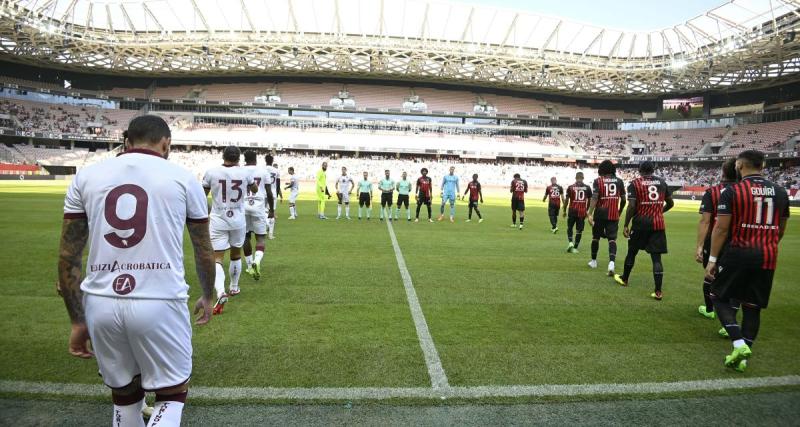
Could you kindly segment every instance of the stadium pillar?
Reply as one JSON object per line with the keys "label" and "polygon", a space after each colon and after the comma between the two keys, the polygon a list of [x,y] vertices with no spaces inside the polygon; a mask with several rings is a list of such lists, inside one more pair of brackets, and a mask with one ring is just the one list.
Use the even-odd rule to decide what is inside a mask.
{"label": "stadium pillar", "polygon": [[72,140],[70,142],[70,150],[74,150],[75,146],[75,142],[76,141]]}

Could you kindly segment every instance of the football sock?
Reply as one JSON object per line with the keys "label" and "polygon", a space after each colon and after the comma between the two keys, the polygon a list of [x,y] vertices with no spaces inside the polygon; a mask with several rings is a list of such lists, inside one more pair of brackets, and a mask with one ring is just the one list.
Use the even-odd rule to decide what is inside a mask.
{"label": "football sock", "polygon": [[717,299],[714,299],[714,308],[717,314],[717,317],[722,325],[728,333],[729,336],[732,341],[742,339],[742,334],[741,329],[736,320],[736,309],[732,307],[730,301],[721,301]]}
{"label": "football sock", "polygon": [[596,260],[598,251],[599,249],[599,240],[595,239],[592,239],[591,244],[591,258],[592,260]]}
{"label": "football sock", "polygon": [[431,219],[432,217],[432,208],[430,204],[427,204],[426,206],[427,208],[428,218]]}
{"label": "football sock", "polygon": [[635,264],[635,260],[637,253],[638,255],[638,250],[633,247],[629,245],[627,254],[624,263],[624,270],[622,275],[622,279],[627,282],[630,276],[630,274]]}
{"label": "football sock", "polygon": [[369,218],[371,217],[371,212],[372,212],[371,208],[367,208],[366,211],[366,217]]}
{"label": "football sock", "polygon": [[409,208],[406,208],[407,218],[409,221],[411,218],[411,212]]}
{"label": "football sock", "polygon": [[148,423],[148,427],[161,426],[179,426],[181,422],[182,412],[185,402],[187,392],[174,395],[164,395],[156,394],[156,400],[153,413]]}
{"label": "football sock", "polygon": [[337,217],[340,216],[341,216],[342,207],[341,204],[338,204],[337,207]]}
{"label": "football sock", "polygon": [[259,249],[258,245],[254,256],[253,264],[259,265],[260,266],[264,253],[264,248],[262,247]]}
{"label": "football sock", "polygon": [[221,263],[217,262],[215,265],[216,272],[215,277],[215,287],[216,293],[218,298],[225,293],[224,282],[225,284],[225,276],[224,269]]}
{"label": "football sock", "polygon": [[713,312],[714,310],[713,302],[711,298],[711,290],[712,282],[704,278],[703,285],[703,290],[704,300],[706,308],[706,312]]}
{"label": "football sock", "polygon": [[273,235],[275,226],[275,219],[274,217],[272,218],[268,218],[267,221],[268,234],[271,235]]}
{"label": "football sock", "polygon": [[478,208],[476,206],[475,211],[479,219],[482,219],[482,216]]}
{"label": "football sock", "polygon": [[123,427],[141,427],[145,426],[141,413],[144,401],[144,390],[140,388],[131,395],[119,395],[112,392],[113,412],[112,425]]}
{"label": "football sock", "polygon": [[416,214],[415,218],[418,219],[419,217],[421,206],[420,204],[417,204],[416,209]]}
{"label": "football sock", "polygon": [[523,224],[524,222],[524,216],[520,216],[519,220],[520,224]]}
{"label": "football sock", "polygon": [[231,260],[229,265],[230,283],[230,290],[238,289],[239,288],[238,284],[241,271],[241,258],[236,260]]}
{"label": "football sock", "polygon": [[575,236],[574,245],[575,249],[577,249],[579,245],[581,240],[582,234],[581,232],[577,232]]}
{"label": "football sock", "polygon": [[350,208],[349,204],[346,204],[345,207],[345,214],[348,218],[350,215]]}
{"label": "football sock", "polygon": [[444,201],[441,205],[440,212],[441,216],[442,215],[444,214],[445,205]]}
{"label": "football sock", "polygon": [[512,214],[512,224],[514,224],[515,225],[517,221],[516,211],[513,211]]}
{"label": "football sock", "polygon": [[550,216],[550,222],[553,229],[556,228],[557,224],[557,216]]}
{"label": "football sock", "polygon": [[243,258],[245,259],[247,269],[250,269],[253,263],[253,255],[247,255]]}
{"label": "football sock", "polygon": [[395,216],[394,214],[395,219],[398,219],[400,213],[400,209],[398,206],[395,210]]}
{"label": "football sock", "polygon": [[450,216],[453,217],[455,216],[455,208],[454,204],[451,204],[450,207]]}
{"label": "football sock", "polygon": [[655,253],[651,254],[651,258],[653,265],[653,273],[655,288],[656,291],[662,291],[663,275],[663,265],[661,261],[661,253]]}
{"label": "football sock", "polygon": [[358,218],[361,218],[362,216],[362,212],[363,208],[360,206],[359,205],[358,212]]}
{"label": "football sock", "polygon": [[608,244],[609,248],[609,260],[613,262],[616,258],[617,250],[617,245],[616,240],[609,240]]}
{"label": "football sock", "polygon": [[384,215],[384,208],[382,205],[379,212],[379,218],[381,218],[382,219]]}
{"label": "football sock", "polygon": [[760,327],[760,315],[761,309],[753,306],[743,305],[742,308],[742,324],[741,329],[743,338],[748,345],[751,347],[756,338]]}
{"label": "football sock", "polygon": [[568,242],[573,242],[573,231],[572,227],[568,222],[567,230],[567,234]]}
{"label": "football sock", "polygon": [[470,219],[471,220],[474,207],[470,205],[468,208],[468,219]]}

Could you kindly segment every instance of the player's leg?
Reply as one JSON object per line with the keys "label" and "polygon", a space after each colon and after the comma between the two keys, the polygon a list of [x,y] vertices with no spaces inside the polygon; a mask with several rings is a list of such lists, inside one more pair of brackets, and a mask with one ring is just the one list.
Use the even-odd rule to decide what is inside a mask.
{"label": "player's leg", "polygon": [[342,204],[343,206],[342,198],[341,194],[337,194],[338,201],[337,206],[337,215],[336,219],[340,219],[341,218],[342,210]]}
{"label": "player's leg", "polygon": [[218,314],[222,312],[222,308],[227,301],[228,296],[225,292],[225,272],[223,267],[223,263],[226,251],[230,248],[229,234],[227,230],[216,230],[212,227],[210,230],[210,237],[214,251],[215,265],[215,281],[214,285],[217,299],[214,309],[214,314]]}
{"label": "player's leg", "polygon": [[582,238],[582,234],[585,227],[585,218],[576,218],[576,231],[574,241],[574,248],[576,252],[579,247]]}
{"label": "player's leg", "polygon": [[[176,300],[139,300],[129,307],[129,316],[125,318],[127,333],[133,352],[142,372],[142,388],[154,392],[156,396],[153,415],[148,425],[153,426],[179,426],[188,390],[188,383],[192,370],[191,326],[188,308],[185,302]],[[159,322],[152,322],[157,317]]]}
{"label": "player's leg", "polygon": [[418,199],[417,198],[416,209],[415,221],[417,221],[418,223],[420,210],[423,203]]}
{"label": "player's leg", "polygon": [[270,240],[274,239],[275,223],[277,216],[273,214],[276,212],[277,205],[277,201],[273,201],[273,205],[266,210],[273,213],[272,218],[266,218],[267,214],[263,215],[261,220],[265,221],[268,237]]}
{"label": "player's leg", "polygon": [[512,227],[515,227],[517,222],[517,211],[513,205],[512,207]]}
{"label": "player's leg", "polygon": [[442,201],[440,209],[440,215],[438,218],[439,221],[442,221],[444,217],[444,212],[447,199],[447,195],[443,195],[442,197]]}
{"label": "player's leg", "polygon": [[625,257],[623,274],[614,276],[616,282],[622,286],[627,286],[631,273],[635,264],[635,260],[638,253],[640,249],[635,241],[631,239],[628,244],[628,249],[626,257]]}
{"label": "player's leg", "polygon": [[346,203],[345,201],[345,217],[348,219],[350,219],[350,208],[349,199]]}
{"label": "player's leg", "polygon": [[607,269],[609,276],[613,276],[615,269],[615,263],[617,251],[617,241],[616,243],[618,232],[618,221],[609,221],[606,226],[605,233],[608,240],[609,256],[609,264]]}
{"label": "player's leg", "polygon": [[432,202],[429,198],[425,203],[427,211],[428,217],[429,222],[432,221]]}
{"label": "player's leg", "polygon": [[[247,231],[245,235],[245,239],[242,248],[246,265],[246,272],[251,275],[253,274],[252,267],[254,257],[252,248],[251,243],[251,239],[252,231]],[[247,216],[247,230],[253,230],[253,222],[250,216]]]}
{"label": "player's leg", "polygon": [[230,230],[230,257],[229,270],[230,280],[229,287],[230,295],[236,295],[240,293],[239,284],[239,279],[242,271],[241,248],[243,244],[244,234],[244,229]]}
{"label": "player's leg", "polygon": [[455,213],[455,196],[451,196],[450,201],[450,217],[451,223],[454,219]]}
{"label": "player's leg", "polygon": [[265,248],[266,235],[262,234],[256,234],[256,246],[255,251],[252,262],[253,276],[254,280],[259,280],[261,275],[261,262],[264,256]]}
{"label": "player's leg", "polygon": [[482,219],[482,215],[479,209],[479,207],[478,202],[475,202],[475,207],[474,205],[475,211],[480,221]]}
{"label": "player's leg", "polygon": [[130,384],[119,388],[112,388],[113,414],[112,425],[126,427],[144,427],[145,423],[142,416],[142,409],[145,404],[145,391],[142,387],[140,381],[140,376],[136,376]]}
{"label": "player's leg", "polygon": [[406,196],[404,199],[404,205],[406,212],[407,220],[410,221],[411,219],[411,212],[410,207],[409,196]]}
{"label": "player's leg", "polygon": [[601,238],[604,237],[605,228],[602,220],[596,219],[592,228],[591,255],[591,259],[589,264],[591,268],[597,268],[597,256],[599,249],[599,243]]}
{"label": "player's leg", "polygon": [[760,328],[760,318],[761,308],[753,304],[745,303],[747,304],[742,304],[742,325],[741,323],[742,338],[747,345],[752,348]]}
{"label": "player's leg", "polygon": [[570,216],[567,220],[567,229],[566,231],[568,243],[567,252],[571,252],[574,247],[573,234],[573,229],[575,225],[576,221],[575,217]]}
{"label": "player's leg", "polygon": [[[714,311],[714,306],[711,297],[711,291],[713,280],[707,279],[704,274],[702,287],[703,293],[704,304],[698,307],[698,310],[700,314],[707,318],[713,319],[717,316]],[[710,253],[710,243],[708,240],[702,249],[703,257],[702,263],[704,271],[708,263],[708,257]]]}
{"label": "player's leg", "polygon": [[468,205],[468,217],[467,221],[471,221],[474,207],[473,203],[470,201]]}
{"label": "player's leg", "polygon": [[519,206],[518,204],[517,208],[519,212],[519,222],[520,224],[518,228],[523,229],[524,225],[525,215],[525,208],[524,201],[520,201]]}
{"label": "player's leg", "polygon": [[402,197],[403,196],[399,195],[398,196],[395,207],[394,218],[396,222],[399,218],[399,216],[401,205]]}

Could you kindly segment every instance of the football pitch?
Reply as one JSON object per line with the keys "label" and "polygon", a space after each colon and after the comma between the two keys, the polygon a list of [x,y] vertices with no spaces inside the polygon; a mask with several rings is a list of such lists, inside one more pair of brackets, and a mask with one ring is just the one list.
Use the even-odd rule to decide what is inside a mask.
{"label": "football pitch", "polygon": [[[398,223],[378,222],[376,207],[370,221],[354,219],[358,208],[351,208],[352,220],[317,220],[311,199],[298,202],[299,220],[289,222],[287,204],[280,205],[275,240],[268,242],[261,281],[242,275],[241,291],[208,326],[194,328],[194,366],[190,404],[375,401],[419,405],[450,403],[526,403],[643,398],[695,398],[699,396],[754,394],[737,405],[757,404],[756,393],[779,392],[797,408],[800,385],[800,294],[796,290],[800,269],[800,235],[792,218],[783,241],[769,309],[762,313],[761,330],[746,374],[724,368],[722,361],[731,344],[718,336],[719,322],[700,317],[702,269],[693,259],[697,216],[695,202],[681,202],[666,215],[669,252],[664,258],[664,301],[653,301],[650,258],[641,253],[627,289],[606,276],[607,245],[602,241],[597,270],[587,268],[591,235],[588,226],[578,254],[566,254],[566,222],[560,218],[560,232],[551,234],[544,204],[537,202],[538,191],[529,196],[525,230],[511,229],[507,198],[488,199],[481,209],[486,221],[466,223],[467,205],[459,201],[455,223],[406,222],[404,211]],[[106,399],[94,362],[73,358],[66,354],[69,320],[54,283],[65,184],[0,183],[0,291],[4,308],[0,323],[0,396],[7,398],[97,400]],[[185,262],[193,300],[199,295],[190,243],[185,239]],[[621,237],[617,265],[620,272],[628,245]],[[328,217],[335,217],[335,202],[328,202]]]}

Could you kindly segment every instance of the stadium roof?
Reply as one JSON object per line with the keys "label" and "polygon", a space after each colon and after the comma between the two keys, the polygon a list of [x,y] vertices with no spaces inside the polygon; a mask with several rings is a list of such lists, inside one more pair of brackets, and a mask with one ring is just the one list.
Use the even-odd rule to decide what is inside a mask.
{"label": "stadium roof", "polygon": [[731,0],[683,23],[649,31],[627,31],[526,12],[443,1],[401,0],[0,0],[0,53],[12,54],[11,60],[48,61],[63,68],[103,69],[107,72],[160,75],[303,74],[429,80],[534,90],[617,96],[645,96],[737,86],[766,85],[765,80],[792,75],[800,71],[795,35],[800,17],[798,0]]}

